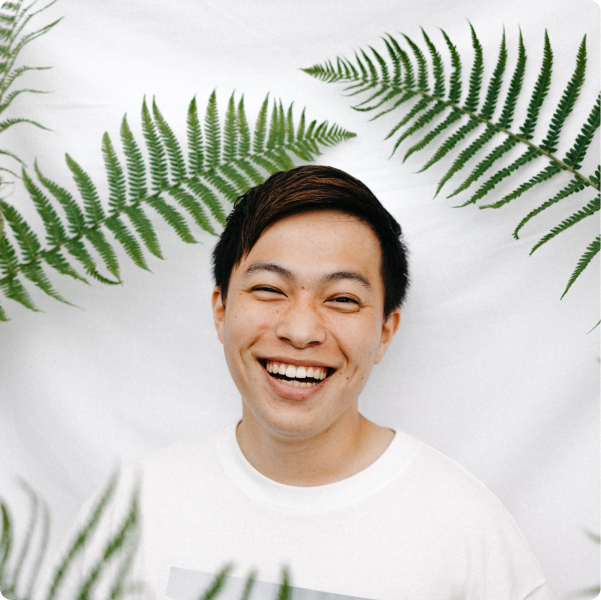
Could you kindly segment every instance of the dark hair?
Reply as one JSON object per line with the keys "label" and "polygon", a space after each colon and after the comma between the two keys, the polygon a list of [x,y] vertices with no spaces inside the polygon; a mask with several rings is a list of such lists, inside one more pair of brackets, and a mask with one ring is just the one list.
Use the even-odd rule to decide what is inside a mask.
{"label": "dark hair", "polygon": [[388,317],[393,310],[403,302],[409,282],[407,256],[407,250],[400,238],[402,232],[399,224],[363,183],[344,172],[331,167],[308,165],[271,175],[265,182],[249,190],[237,199],[234,208],[228,217],[225,228],[213,252],[213,272],[216,286],[220,288],[224,301],[227,295],[231,272],[251,250],[266,229],[279,220],[298,213],[319,210],[333,210],[355,216],[370,226],[380,242],[381,254],[381,272],[384,288],[384,318]]}

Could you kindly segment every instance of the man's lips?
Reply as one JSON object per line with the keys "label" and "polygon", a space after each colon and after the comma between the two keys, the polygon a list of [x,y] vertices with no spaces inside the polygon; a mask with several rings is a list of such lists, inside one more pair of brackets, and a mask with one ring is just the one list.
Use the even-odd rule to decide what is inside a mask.
{"label": "man's lips", "polygon": [[325,381],[335,370],[320,363],[316,363],[312,361],[301,361],[286,359],[273,359],[260,359],[260,364],[262,365],[269,384],[278,395],[299,400],[307,399],[315,393],[325,385]]}

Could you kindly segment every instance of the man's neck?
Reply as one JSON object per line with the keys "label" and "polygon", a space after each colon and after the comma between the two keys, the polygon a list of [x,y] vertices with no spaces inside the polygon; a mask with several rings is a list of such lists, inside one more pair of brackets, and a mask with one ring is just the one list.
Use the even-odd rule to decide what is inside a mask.
{"label": "man's neck", "polygon": [[375,424],[356,412],[352,419],[335,424],[326,431],[314,436],[306,437],[282,437],[266,431],[248,417],[240,422],[236,432],[238,443],[244,455],[253,467],[267,477],[282,484],[305,487],[324,485],[345,479],[362,471],[378,459],[389,445],[395,435],[393,431]]}

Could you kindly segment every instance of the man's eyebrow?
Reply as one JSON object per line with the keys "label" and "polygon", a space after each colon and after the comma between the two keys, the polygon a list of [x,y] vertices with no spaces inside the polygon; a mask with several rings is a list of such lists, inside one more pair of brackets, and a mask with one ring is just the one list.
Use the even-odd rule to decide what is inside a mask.
{"label": "man's eyebrow", "polygon": [[244,278],[255,272],[265,271],[274,273],[278,274],[283,277],[290,280],[294,280],[295,278],[294,274],[289,270],[281,266],[274,263],[256,262],[251,265],[244,273]]}
{"label": "man's eyebrow", "polygon": [[354,280],[358,282],[370,291],[372,288],[370,283],[368,279],[361,273],[357,271],[337,271],[326,275],[321,279],[325,283],[330,283],[338,281],[347,279]]}
{"label": "man's eyebrow", "polygon": [[[370,291],[373,290],[369,281],[362,273],[357,271],[341,270],[324,275],[321,280],[323,284],[331,283],[342,280],[353,280],[358,282],[363,286]],[[243,275],[246,277],[255,272],[270,272],[275,273],[289,280],[295,281],[296,277],[293,272],[275,263],[257,262],[250,265]]]}

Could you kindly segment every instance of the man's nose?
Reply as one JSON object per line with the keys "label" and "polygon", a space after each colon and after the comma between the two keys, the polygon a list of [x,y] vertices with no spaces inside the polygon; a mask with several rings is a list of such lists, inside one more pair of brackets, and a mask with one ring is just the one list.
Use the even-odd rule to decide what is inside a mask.
{"label": "man's nose", "polygon": [[281,339],[287,341],[297,348],[304,348],[319,344],[324,342],[326,338],[326,330],[318,313],[317,307],[310,301],[297,300],[291,304],[284,313],[282,313],[276,327],[276,335]]}

